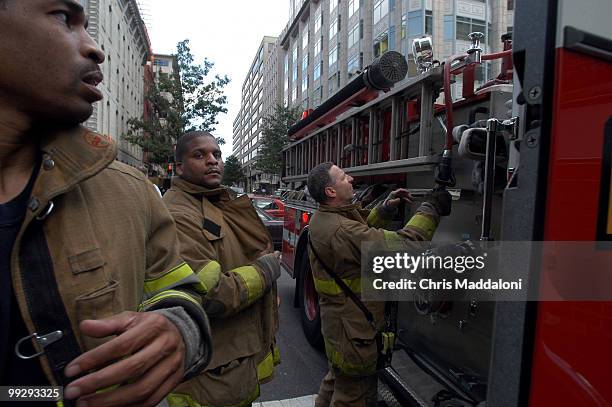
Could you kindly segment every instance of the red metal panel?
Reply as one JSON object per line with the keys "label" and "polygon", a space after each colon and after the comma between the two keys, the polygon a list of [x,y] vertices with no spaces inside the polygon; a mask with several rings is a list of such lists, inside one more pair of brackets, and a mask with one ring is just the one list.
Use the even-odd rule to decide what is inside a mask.
{"label": "red metal panel", "polygon": [[[546,206],[545,241],[595,241],[601,186],[602,162],[605,123],[612,115],[612,64],[596,58],[561,49],[557,53],[554,117],[552,130],[548,199]],[[612,406],[612,375],[610,369],[612,362],[612,302],[546,302],[539,305],[532,370],[530,402],[531,406]],[[594,249],[593,256],[603,256],[612,269],[612,253]],[[587,278],[595,270],[577,269],[569,271],[579,278]],[[557,259],[557,270],[564,272],[562,259]]]}

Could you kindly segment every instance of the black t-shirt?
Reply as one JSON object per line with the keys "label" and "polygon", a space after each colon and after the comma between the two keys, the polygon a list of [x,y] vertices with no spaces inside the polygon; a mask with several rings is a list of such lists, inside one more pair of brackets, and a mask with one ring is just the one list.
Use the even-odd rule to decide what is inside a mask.
{"label": "black t-shirt", "polygon": [[36,165],[30,180],[24,190],[15,198],[4,204],[0,204],[0,338],[0,385],[49,385],[38,359],[24,360],[17,357],[14,351],[14,346],[19,339],[29,334],[19,311],[12,288],[11,267],[11,252],[26,213],[28,199],[38,172],[38,165]]}

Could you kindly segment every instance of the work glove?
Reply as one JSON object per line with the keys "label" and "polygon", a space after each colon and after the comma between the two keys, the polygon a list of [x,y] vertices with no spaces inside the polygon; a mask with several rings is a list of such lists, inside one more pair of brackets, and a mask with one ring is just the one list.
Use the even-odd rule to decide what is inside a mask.
{"label": "work glove", "polygon": [[393,214],[401,202],[404,201],[409,204],[412,202],[411,196],[408,190],[401,188],[393,191],[389,194],[381,206],[382,211],[387,214]]}
{"label": "work glove", "polygon": [[428,196],[425,201],[427,202],[435,208],[439,216],[446,216],[450,215],[451,211],[452,202],[452,198],[449,192],[445,189],[434,189]]}
{"label": "work glove", "polygon": [[265,290],[268,290],[272,285],[281,275],[279,256],[280,258],[280,252],[276,251],[274,253],[270,253],[259,257],[254,263],[258,265],[264,279],[265,283]]}

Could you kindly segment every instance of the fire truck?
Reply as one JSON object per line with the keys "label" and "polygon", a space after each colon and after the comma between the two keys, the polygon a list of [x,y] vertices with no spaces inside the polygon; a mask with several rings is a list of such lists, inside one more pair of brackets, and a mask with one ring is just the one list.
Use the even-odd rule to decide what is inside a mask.
{"label": "fire truck", "polygon": [[[414,198],[399,220],[406,219],[434,186],[446,186],[453,196],[453,213],[442,220],[433,240],[576,241],[591,242],[599,267],[567,269],[572,262],[543,257],[539,251],[526,251],[519,261],[527,272],[523,277],[536,292],[543,284],[540,270],[547,268],[577,279],[612,270],[612,252],[596,246],[612,239],[612,0],[515,0],[514,33],[503,37],[504,50],[494,54],[483,53],[480,33],[471,34],[472,45],[466,53],[437,62],[429,38],[415,40],[412,51],[419,74],[406,79],[405,61],[395,53],[384,54],[341,90],[289,129],[290,143],[283,151],[284,168],[283,179],[292,189],[285,196],[282,261],[285,269],[295,280],[295,306],[301,309],[303,331],[310,344],[321,347],[320,315],[306,248],[309,221],[317,206],[304,189],[309,170],[319,163],[333,161],[353,177],[357,196],[366,208],[375,206],[395,187],[409,188]],[[392,366],[381,372],[381,379],[403,405],[425,406],[612,406],[612,302],[586,301],[479,302],[466,300],[436,304],[401,301],[397,316],[397,344]],[[488,60],[500,74],[475,89],[474,68]]]}

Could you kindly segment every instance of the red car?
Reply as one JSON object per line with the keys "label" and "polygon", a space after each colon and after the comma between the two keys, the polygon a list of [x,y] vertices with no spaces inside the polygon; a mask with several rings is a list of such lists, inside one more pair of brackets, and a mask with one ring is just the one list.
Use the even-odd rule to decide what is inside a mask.
{"label": "red car", "polygon": [[275,197],[269,196],[263,196],[253,195],[249,195],[254,205],[255,206],[263,210],[272,216],[276,218],[283,219],[284,215],[284,203],[279,199]]}

